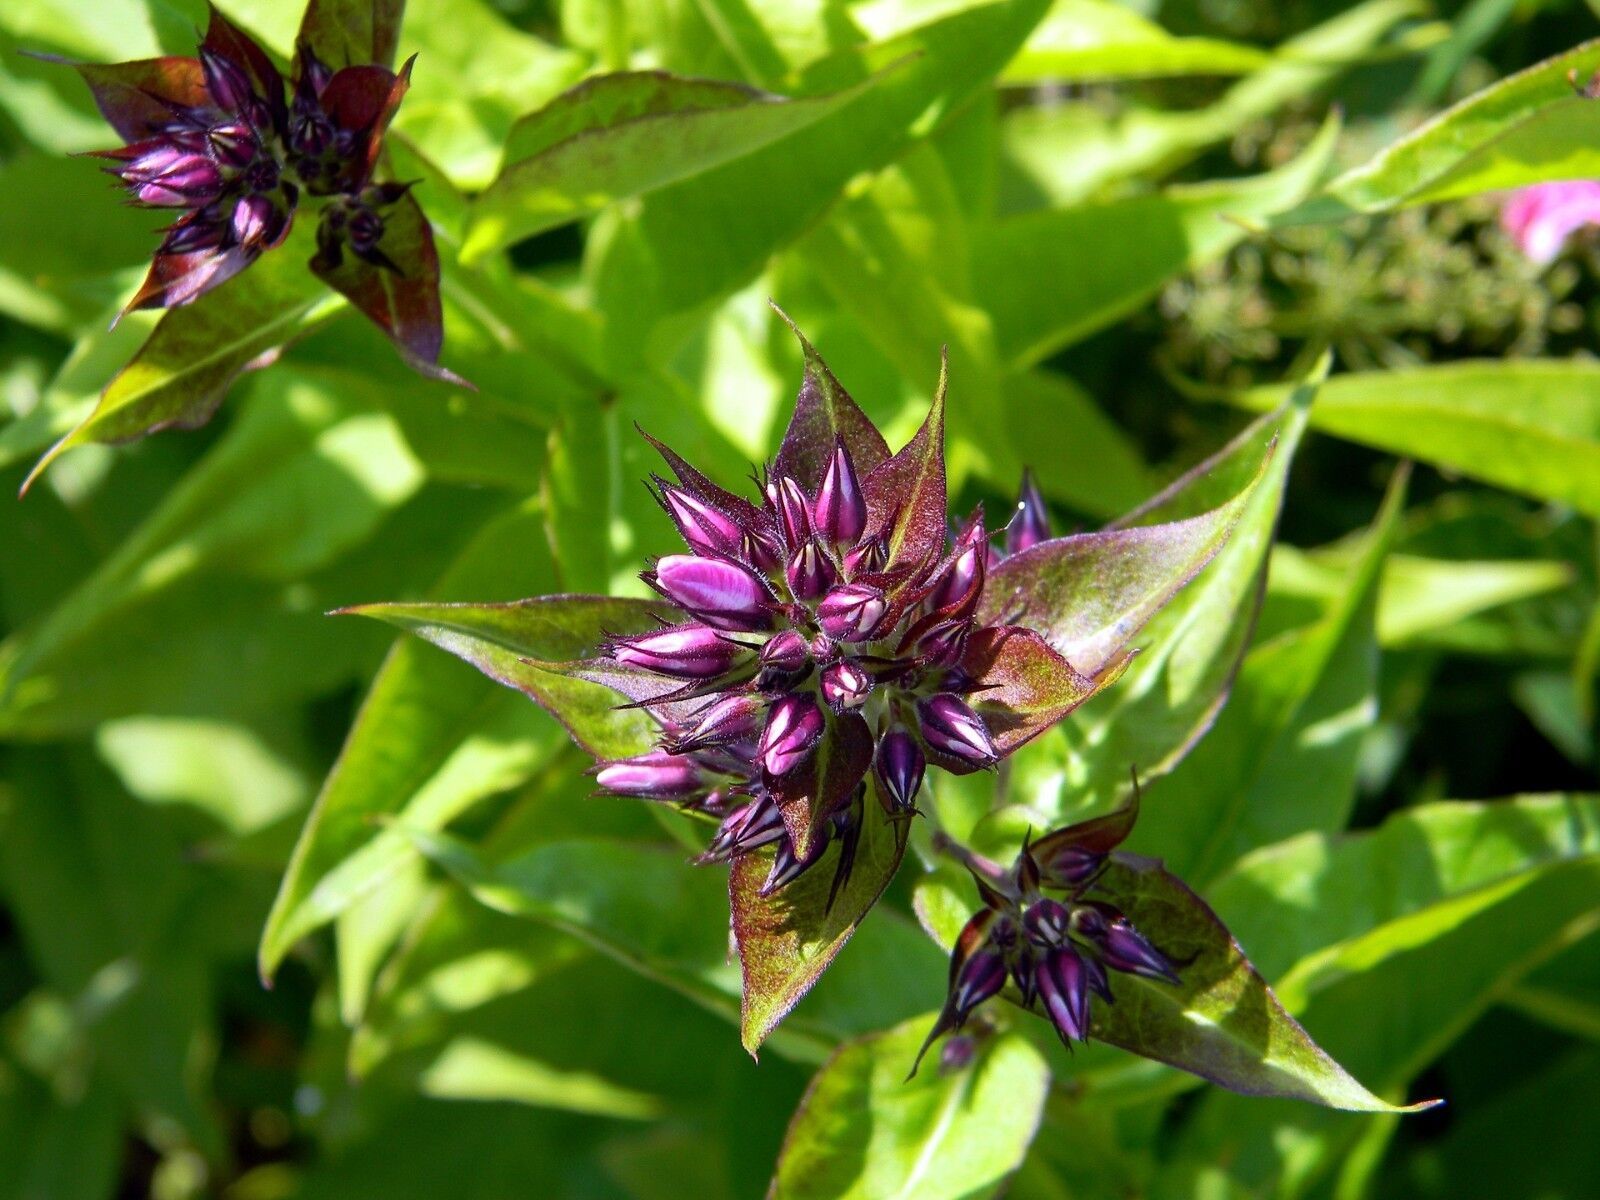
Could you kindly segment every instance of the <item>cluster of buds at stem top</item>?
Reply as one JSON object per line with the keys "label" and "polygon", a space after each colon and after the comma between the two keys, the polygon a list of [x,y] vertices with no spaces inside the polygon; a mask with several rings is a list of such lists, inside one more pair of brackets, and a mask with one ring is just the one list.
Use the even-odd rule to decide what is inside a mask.
{"label": "cluster of buds at stem top", "polygon": [[371,263],[385,263],[375,244],[383,231],[379,210],[402,194],[370,186],[382,134],[405,88],[409,66],[399,74],[377,65],[355,65],[332,71],[306,44],[299,45],[289,86],[261,47],[214,9],[196,59],[174,57],[107,66],[79,67],[105,116],[128,144],[102,154],[134,204],[172,213],[147,279],[127,308],[182,306],[232,277],[286,238],[303,195],[339,197],[361,217],[346,221],[350,245]]}
{"label": "cluster of buds at stem top", "polygon": [[[824,450],[821,472],[809,483],[774,464],[764,474],[755,503],[725,493],[662,447],[679,480],[655,479],[655,495],[687,545],[687,553],[662,556],[642,578],[682,615],[651,632],[613,638],[602,650],[618,667],[657,678],[635,698],[663,728],[658,749],[635,759],[600,764],[597,781],[606,792],[675,802],[719,818],[720,825],[702,861],[724,861],[762,847],[774,847],[774,863],[764,891],[776,890],[811,867],[831,840],[845,844],[839,870],[848,873],[870,771],[878,800],[892,819],[912,816],[929,764],[962,773],[992,767],[1002,754],[977,705],[979,689],[962,667],[966,645],[983,630],[976,617],[990,564],[1049,536],[1048,517],[1037,489],[1027,480],[1002,548],[991,545],[980,512],[914,562],[891,565],[886,531],[873,528],[861,473],[841,437]],[[816,836],[802,858],[779,810],[784,795],[807,786],[818,792]],[[816,782],[818,760],[843,756],[859,765],[833,795]]]}
{"label": "cluster of buds at stem top", "polygon": [[941,847],[963,861],[975,879],[984,907],[964,926],[953,949],[946,1003],[917,1058],[940,1036],[961,1029],[975,1008],[1005,990],[1022,1007],[1041,1011],[1066,1045],[1089,1038],[1091,997],[1114,1003],[1113,971],[1176,985],[1180,980],[1172,962],[1096,889],[1113,849],[1131,832],[1138,809],[1137,784],[1130,804],[1104,817],[1069,826],[1024,846],[1009,871],[958,847],[941,842]]}

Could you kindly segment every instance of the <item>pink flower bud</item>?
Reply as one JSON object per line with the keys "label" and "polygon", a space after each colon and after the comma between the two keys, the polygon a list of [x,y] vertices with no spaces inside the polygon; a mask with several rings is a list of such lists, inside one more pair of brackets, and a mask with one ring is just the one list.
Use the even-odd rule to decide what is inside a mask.
{"label": "pink flower bud", "polygon": [[794,549],[811,538],[810,503],[799,483],[790,477],[779,477],[768,484],[769,496],[777,512],[788,545]]}
{"label": "pink flower bud", "polygon": [[671,740],[669,747],[677,755],[710,746],[720,746],[753,737],[760,728],[760,718],[766,702],[759,696],[752,694],[731,694],[719,698],[703,710],[687,732]]}
{"label": "pink flower bud", "polygon": [[887,564],[887,549],[881,538],[872,537],[860,542],[844,558],[844,569],[847,577],[853,579],[864,574],[870,574],[882,571]]}
{"label": "pink flower bud", "polygon": [[244,110],[255,95],[248,76],[237,64],[218,54],[202,47],[199,52],[206,91],[215,104],[226,111],[238,113]]}
{"label": "pink flower bud", "polygon": [[986,546],[980,535],[959,552],[942,573],[927,601],[927,607],[931,613],[964,605],[975,599],[982,584],[987,556]]}
{"label": "pink flower bud", "polygon": [[655,567],[655,583],[667,598],[713,627],[730,630],[751,631],[771,626],[772,616],[768,606],[770,597],[766,584],[747,568],[730,560],[690,555],[671,555],[661,558]]}
{"label": "pink flower bud", "polygon": [[659,799],[675,799],[688,797],[703,789],[706,782],[704,774],[693,759],[660,751],[653,751],[644,755],[605,764],[596,774],[597,784],[606,791],[617,795]]}
{"label": "pink flower bud", "polygon": [[1049,951],[1036,973],[1036,982],[1039,996],[1053,1025],[1064,1042],[1086,1039],[1089,1024],[1088,977],[1082,958],[1069,946],[1063,945]]}
{"label": "pink flower bud", "polygon": [[998,754],[986,726],[970,707],[954,695],[941,694],[919,701],[917,705],[921,734],[931,748],[973,767],[988,767],[998,760]]}
{"label": "pink flower bud", "polygon": [[737,662],[744,651],[704,625],[690,623],[617,640],[609,646],[610,655],[618,662],[673,677],[688,679],[709,679],[724,674]]}
{"label": "pink flower bud", "polygon": [[760,754],[767,773],[774,777],[781,777],[798,767],[812,751],[824,732],[825,720],[814,700],[805,695],[789,695],[781,698],[772,705],[760,744]]}
{"label": "pink flower bud", "polygon": [[759,657],[764,671],[782,675],[790,675],[801,671],[809,665],[810,658],[806,640],[799,632],[789,629],[776,634],[762,647]]}
{"label": "pink flower bud", "polygon": [[235,241],[241,246],[250,246],[268,240],[276,230],[280,217],[277,208],[267,196],[256,194],[243,197],[236,203],[231,218],[230,225]]}
{"label": "pink flower bud", "polygon": [[822,595],[832,583],[835,576],[832,563],[814,540],[807,540],[792,556],[785,571],[791,592],[797,600],[810,600]]}
{"label": "pink flower bud", "polygon": [[688,546],[698,553],[710,555],[730,554],[739,549],[741,538],[741,528],[731,519],[685,490],[665,483],[659,483],[659,497]]}
{"label": "pink flower bud", "polygon": [[843,442],[838,441],[822,480],[813,508],[814,524],[820,535],[834,545],[854,545],[865,528],[867,509],[851,457]]}
{"label": "pink flower bud", "polygon": [[834,712],[838,713],[859,707],[867,698],[873,687],[873,680],[857,663],[849,659],[844,659],[825,668],[821,675],[820,688],[823,699]]}
{"label": "pink flower bud", "polygon": [[878,588],[863,584],[846,584],[832,589],[822,600],[817,609],[818,622],[825,633],[836,640],[846,642],[859,642],[871,639],[883,623],[888,607],[884,593]]}

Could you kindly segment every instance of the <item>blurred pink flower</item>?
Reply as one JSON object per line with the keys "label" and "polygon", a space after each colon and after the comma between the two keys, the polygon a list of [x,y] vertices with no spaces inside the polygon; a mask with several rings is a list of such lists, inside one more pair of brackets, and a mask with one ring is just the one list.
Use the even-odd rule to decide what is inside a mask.
{"label": "blurred pink flower", "polygon": [[1558,256],[1571,235],[1586,226],[1600,224],[1600,181],[1580,180],[1531,185],[1513,193],[1501,210],[1501,225],[1529,259],[1540,264],[1548,263]]}

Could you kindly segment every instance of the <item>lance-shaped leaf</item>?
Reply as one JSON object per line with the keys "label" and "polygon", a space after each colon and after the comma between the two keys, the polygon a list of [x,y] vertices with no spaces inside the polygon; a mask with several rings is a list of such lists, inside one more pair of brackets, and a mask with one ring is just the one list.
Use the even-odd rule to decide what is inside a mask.
{"label": "lance-shaped leaf", "polygon": [[888,446],[880,432],[835,378],[823,359],[789,316],[774,304],[772,309],[797,337],[804,359],[804,376],[791,418],[773,464],[777,475],[796,478],[810,495],[815,495],[837,443],[842,443],[850,455],[859,478],[869,475],[890,457]]}
{"label": "lance-shaped leaf", "polygon": [[311,279],[288,247],[267,257],[246,279],[236,278],[191,304],[166,312],[138,353],[107,386],[93,412],[44,455],[24,483],[24,491],[55,458],[67,450],[86,443],[127,441],[169,427],[191,428],[206,423],[239,375],[257,360],[336,312],[341,305]]}
{"label": "lance-shaped leaf", "polygon": [[384,229],[375,251],[382,259],[358,257],[348,245],[320,251],[310,264],[315,274],[347,299],[391,338],[405,361],[423,375],[452,381],[456,377],[436,364],[443,344],[442,308],[439,291],[439,263],[430,225],[415,199],[408,192],[379,210]]}
{"label": "lance-shaped leaf", "polygon": [[961,666],[976,684],[972,707],[983,718],[1002,757],[1044,732],[1123,673],[1130,660],[1127,656],[1112,661],[1093,677],[1085,676],[1051,648],[1038,633],[1018,626],[981,627],[970,639]]}
{"label": "lance-shaped leaf", "polygon": [[1585,84],[1600,66],[1600,41],[1591,41],[1483,89],[1386,148],[1372,160],[1335,178],[1320,194],[1276,218],[1274,225],[1341,220],[1355,213],[1373,213],[1552,180],[1587,179],[1600,175],[1600,105],[1575,91],[1570,76]]}
{"label": "lance-shaped leaf", "polygon": [[886,545],[888,570],[924,559],[944,545],[948,523],[944,450],[944,422],[948,377],[948,354],[942,354],[939,379],[928,415],[911,442],[865,477],[862,487],[868,508],[867,537],[881,537]]}
{"label": "lance-shaped leaf", "polygon": [[1156,861],[1117,852],[1096,887],[1178,968],[1179,985],[1118,974],[1111,985],[1116,1002],[1093,1006],[1091,1035],[1133,1052],[1173,1065],[1244,1094],[1296,1098],[1339,1109],[1376,1112],[1415,1111],[1432,1105],[1392,1106],[1367,1090],[1327,1055],[1289,1014],[1208,905]]}
{"label": "lance-shaped leaf", "polygon": [[468,265],[496,249],[591,213],[619,199],[660,188],[756,151],[829,115],[856,98],[872,81],[824,94],[792,100],[730,82],[685,78],[658,71],[609,73],[586,80],[515,124],[507,138],[503,169],[475,204],[462,255]]}
{"label": "lance-shaped leaf", "polygon": [[1250,482],[1231,500],[1205,513],[1162,524],[1133,526],[1046,540],[1005,560],[991,573],[978,614],[979,623],[1009,621],[1035,630],[1079,672],[1092,677],[1117,659],[1138,631],[1211,561],[1228,539],[1269,465],[1273,447],[1262,439],[1259,466]]}
{"label": "lance-shaped leaf", "polygon": [[114,64],[69,63],[85,81],[102,115],[125,142],[133,143],[147,138],[171,125],[173,118],[172,106],[183,108],[205,105],[208,101],[201,64],[195,57],[168,56]]}
{"label": "lance-shaped leaf", "polygon": [[906,822],[889,818],[870,794],[863,803],[860,835],[847,876],[836,889],[836,874],[846,847],[836,838],[818,861],[795,880],[768,897],[758,894],[772,866],[772,851],[746,854],[733,862],[728,883],[734,938],[742,970],[741,1036],[744,1046],[752,1055],[828,967],[891,880],[903,856],[907,839]]}
{"label": "lance-shaped leaf", "polygon": [[1022,1161],[1038,1127],[1050,1081],[1047,1064],[1037,1049],[1014,1031],[983,1038],[970,1065],[948,1074],[927,1070],[907,1082],[906,1067],[929,1021],[925,1016],[842,1046],[814,1077],[792,1119],[781,1150],[769,1197],[773,1200],[881,1200],[885,1197],[916,1197],[920,1200],[970,1200],[994,1194]]}
{"label": "lance-shaped leaf", "polygon": [[772,788],[796,856],[802,860],[810,857],[823,823],[848,800],[871,766],[875,742],[866,722],[858,713],[847,713],[837,717],[829,716],[827,732],[803,767],[774,782]]}
{"label": "lance-shaped leaf", "polygon": [[648,600],[566,594],[500,604],[436,603],[388,603],[351,607],[341,612],[384,620],[465,660],[496,681],[523,692],[551,713],[586,751],[598,758],[619,758],[643,752],[652,741],[655,727],[639,710],[619,708],[613,689],[590,680],[580,657],[593,651],[609,634],[637,632],[654,627],[662,605]]}
{"label": "lance-shaped leaf", "polygon": [[310,0],[306,7],[296,40],[297,45],[308,46],[319,60],[334,68],[362,63],[391,68],[395,60],[405,0]]}

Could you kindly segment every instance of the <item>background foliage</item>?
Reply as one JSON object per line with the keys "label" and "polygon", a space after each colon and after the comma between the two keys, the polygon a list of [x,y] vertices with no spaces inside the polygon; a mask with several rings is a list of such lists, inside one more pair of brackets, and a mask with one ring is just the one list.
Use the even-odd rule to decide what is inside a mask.
{"label": "background foliage", "polygon": [[[204,9],[188,0],[23,0],[0,7],[0,459],[12,488],[111,381],[119,405],[199,404],[290,330],[292,347],[237,382],[207,428],[66,454],[0,524],[0,1197],[574,1196],[857,1197],[1073,1196],[1586,1196],[1600,1173],[1591,1126],[1600,1069],[1600,809],[1594,791],[1600,428],[1595,249],[1585,242],[1548,268],[1525,262],[1495,221],[1499,188],[1600,174],[1599,108],[1570,91],[1600,65],[1588,6],[1550,1],[1295,3],[900,0],[411,0],[399,52],[420,55],[389,149],[435,225],[445,272],[446,362],[477,391],[412,376],[376,330],[295,279],[305,254],[271,257],[212,297],[213,356],[156,355],[118,375],[153,328],[149,313],[106,326],[139,279],[152,235],[75,153],[108,141],[79,81],[18,48],[102,61],[190,49]],[[1103,523],[1217,449],[1332,347],[1334,373],[1284,427],[1273,476],[1222,558],[1146,635],[1136,669],[1013,763],[997,815],[982,775],[940,786],[942,824],[983,846],[1104,805],[1132,760],[1155,776],[1132,848],[1161,856],[1212,902],[1289,1008],[1341,1062],[1386,1099],[1448,1098],[1424,1117],[1359,1116],[1237,1096],[1101,1045],[1068,1058],[1041,1021],[996,1033],[969,1071],[900,1081],[943,993],[943,956],[915,925],[951,898],[945,874],[908,872],[754,1064],[739,1047],[722,886],[643,806],[589,799],[584,757],[528,702],[424,644],[324,611],[382,598],[498,600],[560,590],[640,591],[635,573],[671,532],[639,482],[652,463],[635,421],[733,483],[772,449],[801,361],[765,298],[785,306],[896,445],[916,427],[949,344],[952,494],[1002,512],[1031,464],[1062,528]],[[586,76],[633,67],[759,86],[784,102],[706,85],[535,112]],[[236,0],[227,12],[282,56],[300,13],[268,0]]]}

